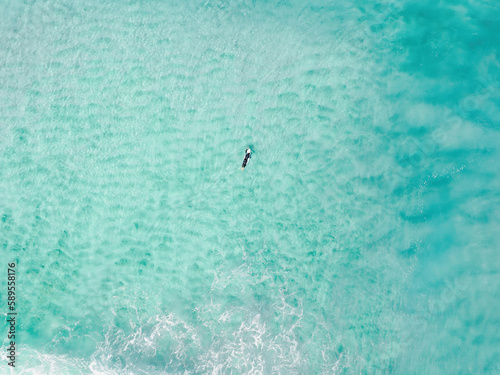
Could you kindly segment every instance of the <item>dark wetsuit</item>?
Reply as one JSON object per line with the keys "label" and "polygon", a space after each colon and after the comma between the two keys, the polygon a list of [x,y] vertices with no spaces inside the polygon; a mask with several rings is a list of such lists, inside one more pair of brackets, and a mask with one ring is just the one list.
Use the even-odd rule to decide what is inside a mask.
{"label": "dark wetsuit", "polygon": [[[251,157],[251,153],[247,153],[246,151],[242,166],[242,168],[245,168],[248,162],[248,161]],[[248,151],[248,148],[247,149]]]}

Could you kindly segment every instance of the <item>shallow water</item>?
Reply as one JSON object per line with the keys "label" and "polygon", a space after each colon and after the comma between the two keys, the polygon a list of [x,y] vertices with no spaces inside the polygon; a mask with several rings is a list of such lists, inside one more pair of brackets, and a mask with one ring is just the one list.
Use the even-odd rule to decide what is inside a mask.
{"label": "shallow water", "polygon": [[[190,1],[175,5],[154,1],[132,1],[127,3],[73,2],[28,0],[12,4],[1,0],[0,45],[0,235],[6,262],[18,261],[18,373],[62,374],[249,373],[499,373],[499,222],[500,61],[498,50],[499,11],[495,3],[472,1],[440,2],[355,2],[331,4],[290,1]],[[244,172],[239,169],[247,145],[255,151]],[[1,363],[0,373],[8,373],[7,364]],[[6,284],[2,277],[2,307]]]}

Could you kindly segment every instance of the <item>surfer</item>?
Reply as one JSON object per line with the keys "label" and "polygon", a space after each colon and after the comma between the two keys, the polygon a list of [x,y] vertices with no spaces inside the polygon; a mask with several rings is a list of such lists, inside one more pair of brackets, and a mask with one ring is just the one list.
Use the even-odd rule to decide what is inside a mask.
{"label": "surfer", "polygon": [[245,152],[245,154],[243,162],[241,169],[244,170],[248,162],[248,161],[251,157],[251,151],[249,147],[248,147]]}

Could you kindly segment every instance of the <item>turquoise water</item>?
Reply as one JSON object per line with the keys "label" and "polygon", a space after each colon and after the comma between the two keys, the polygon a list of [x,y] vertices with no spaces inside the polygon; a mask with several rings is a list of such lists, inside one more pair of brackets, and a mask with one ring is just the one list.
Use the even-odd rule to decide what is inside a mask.
{"label": "turquoise water", "polygon": [[[3,263],[17,261],[18,341],[17,374],[241,374],[379,374],[500,373],[500,356],[500,229],[500,62],[499,49],[500,11],[493,1],[414,2],[194,1],[75,2],[29,0],[0,3],[0,237]],[[255,151],[245,171],[239,170],[247,145]],[[1,307],[6,313],[6,277],[1,278]],[[11,373],[3,360],[0,373]]]}

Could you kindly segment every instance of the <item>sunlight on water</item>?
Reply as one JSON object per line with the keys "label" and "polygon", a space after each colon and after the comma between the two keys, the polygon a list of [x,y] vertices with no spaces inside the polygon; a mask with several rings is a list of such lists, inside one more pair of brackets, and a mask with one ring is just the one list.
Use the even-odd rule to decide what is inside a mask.
{"label": "sunlight on water", "polygon": [[[498,373],[500,259],[496,253],[499,241],[499,179],[500,63],[497,38],[500,22],[498,7],[486,2],[393,2],[309,3],[297,1],[189,1],[172,5],[161,2],[102,3],[25,0],[12,4],[1,0],[0,47],[0,237],[8,262],[18,261],[18,374],[61,374],[260,373],[264,374],[361,373]],[[239,170],[247,146],[254,152],[244,171]]]}

